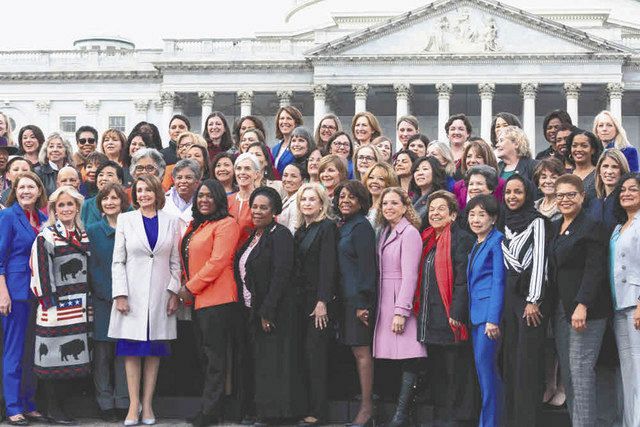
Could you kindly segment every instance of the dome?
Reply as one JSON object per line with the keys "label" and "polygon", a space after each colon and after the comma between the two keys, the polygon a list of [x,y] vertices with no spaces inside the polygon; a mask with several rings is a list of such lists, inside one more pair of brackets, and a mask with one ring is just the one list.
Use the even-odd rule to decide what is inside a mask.
{"label": "dome", "polygon": [[118,36],[96,36],[94,37],[83,38],[74,41],[73,45],[76,49],[83,50],[131,50],[135,49],[135,44],[129,40]]}

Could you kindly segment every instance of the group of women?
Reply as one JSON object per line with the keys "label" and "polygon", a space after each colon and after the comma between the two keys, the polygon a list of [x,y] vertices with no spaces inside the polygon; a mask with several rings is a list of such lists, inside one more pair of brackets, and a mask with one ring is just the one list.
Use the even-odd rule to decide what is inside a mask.
{"label": "group of women", "polygon": [[[6,188],[0,218],[0,309],[3,324],[3,387],[8,423],[19,426],[43,420],[63,424],[76,423],[64,408],[71,379],[92,376],[104,420],[124,419],[124,425],[156,424],[153,400],[160,362],[172,353],[197,366],[202,399],[192,424],[200,426],[218,423],[225,415],[225,397],[232,389],[239,402],[243,424],[264,425],[291,418],[306,426],[327,422],[330,365],[336,341],[351,350],[360,387],[360,407],[349,426],[366,426],[374,423],[374,360],[391,360],[401,372],[395,412],[385,423],[393,427],[412,425],[412,407],[423,383],[431,387],[436,422],[488,426],[536,426],[544,401],[566,400],[573,426],[599,426],[596,401],[609,392],[596,385],[597,363],[608,328],[615,333],[624,401],[620,408],[625,426],[640,426],[640,301],[636,254],[640,231],[634,218],[640,207],[637,154],[617,119],[605,110],[595,118],[593,133],[574,127],[565,111],[553,111],[544,121],[544,135],[551,146],[534,159],[518,118],[506,112],[495,115],[490,142],[473,136],[470,120],[463,114],[453,115],[445,125],[449,141],[429,141],[413,116],[401,117],[396,126],[400,150],[383,133],[376,117],[370,111],[356,114],[347,133],[336,115],[324,116],[314,133],[304,127],[301,111],[287,105],[276,112],[276,144],[268,148],[263,124],[255,115],[240,118],[231,129],[223,113],[214,112],[206,119],[202,136],[191,132],[188,118],[177,114],[169,124],[170,145],[162,150],[157,127],[142,121],[128,137],[116,130],[107,130],[99,141],[95,129],[81,126],[76,135],[77,153],[60,133],[45,137],[33,124],[19,130],[18,149],[8,153],[3,178]],[[46,392],[47,411],[38,412],[34,400],[36,377]],[[12,142],[8,118],[0,113],[0,136]]]}

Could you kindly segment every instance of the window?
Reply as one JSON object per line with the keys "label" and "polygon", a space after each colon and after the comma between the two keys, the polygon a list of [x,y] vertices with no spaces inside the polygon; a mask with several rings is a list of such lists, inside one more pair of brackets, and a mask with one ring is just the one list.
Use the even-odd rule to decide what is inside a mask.
{"label": "window", "polygon": [[74,116],[60,116],[60,129],[62,132],[69,133],[75,133],[76,129],[76,117]]}
{"label": "window", "polygon": [[122,132],[125,132],[126,117],[124,116],[109,116],[109,128],[112,129],[116,129]]}

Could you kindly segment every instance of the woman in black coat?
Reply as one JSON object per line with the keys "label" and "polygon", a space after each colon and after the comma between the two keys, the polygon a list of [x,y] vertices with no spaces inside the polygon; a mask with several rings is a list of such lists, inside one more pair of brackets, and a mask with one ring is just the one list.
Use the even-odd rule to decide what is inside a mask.
{"label": "woman in black coat", "polygon": [[[253,375],[254,381],[256,415],[259,421],[255,425],[264,424],[264,419],[296,417],[304,412],[305,393],[300,380],[299,343],[296,290],[293,286],[294,240],[287,228],[275,222],[275,216],[281,212],[282,204],[279,194],[271,187],[259,187],[251,194],[249,202],[255,229],[249,238],[237,252],[235,262],[235,274],[239,298],[244,309],[247,332],[251,342],[251,349],[245,347],[245,359],[248,363],[243,370],[250,381]],[[246,357],[250,351],[254,356]]]}
{"label": "woman in black coat", "polygon": [[327,384],[328,374],[327,370],[328,358],[328,307],[334,298],[335,285],[337,276],[337,239],[338,231],[335,223],[327,217],[330,208],[329,199],[323,187],[315,182],[302,185],[297,194],[296,203],[299,214],[298,223],[302,226],[295,232],[296,252],[298,263],[298,283],[303,295],[301,303],[303,310],[300,317],[300,323],[303,327],[305,369],[304,373],[305,387],[309,392],[309,405],[308,416],[298,425],[317,425],[327,416]]}
{"label": "woman in black coat", "polygon": [[361,406],[352,426],[368,426],[373,424],[373,402],[372,397],[373,375],[373,360],[371,350],[372,336],[376,301],[377,277],[375,232],[366,217],[370,205],[368,193],[363,184],[351,179],[340,184],[334,191],[334,211],[339,213],[343,223],[339,229],[338,251],[339,283],[339,293],[343,307],[342,329],[341,331],[343,344],[350,346],[355,358],[359,376],[362,397]]}

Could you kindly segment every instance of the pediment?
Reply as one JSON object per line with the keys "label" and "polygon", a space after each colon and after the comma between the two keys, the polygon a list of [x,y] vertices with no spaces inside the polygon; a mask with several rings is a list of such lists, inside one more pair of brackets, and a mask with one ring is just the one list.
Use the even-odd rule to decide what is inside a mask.
{"label": "pediment", "polygon": [[509,56],[516,55],[584,55],[595,54],[612,55],[633,53],[630,49],[522,10],[488,0],[441,0],[386,21],[380,24],[330,42],[306,53],[311,59],[326,57],[372,57],[423,56],[427,57],[453,55]]}

